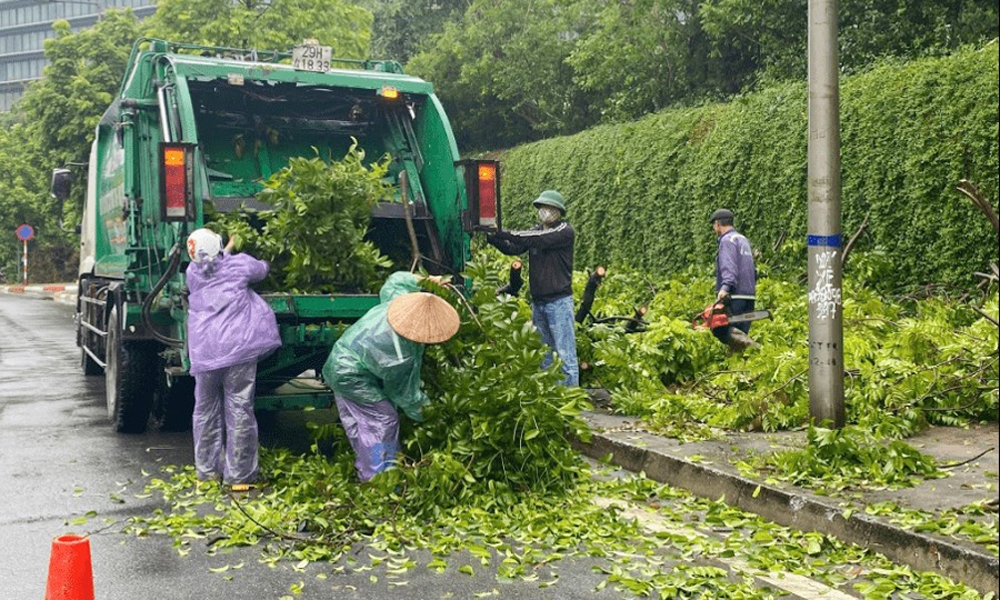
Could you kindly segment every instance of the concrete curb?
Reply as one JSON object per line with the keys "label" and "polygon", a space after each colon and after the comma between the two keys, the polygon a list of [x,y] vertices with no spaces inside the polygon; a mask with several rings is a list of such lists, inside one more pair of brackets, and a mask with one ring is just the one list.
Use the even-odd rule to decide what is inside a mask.
{"label": "concrete curb", "polygon": [[857,544],[883,554],[892,560],[917,570],[937,572],[985,593],[990,592],[1000,595],[997,573],[1000,562],[997,557],[937,537],[906,530],[878,520],[856,511],[845,518],[843,509],[812,495],[782,489],[725,472],[711,466],[646,448],[638,444],[616,439],[595,431],[589,443],[576,442],[577,449],[591,458],[602,459],[610,454],[612,463],[633,472],[644,472],[650,479],[685,489],[698,496],[714,500],[724,496],[726,503],[791,528],[828,534],[846,542]]}
{"label": "concrete curb", "polygon": [[25,286],[20,284],[13,284],[9,285],[0,285],[0,294],[12,294],[48,298],[60,303],[65,304],[75,305],[77,300],[77,293],[75,284],[42,284]]}
{"label": "concrete curb", "polygon": [[58,291],[53,294],[53,300],[60,303],[64,304],[73,305],[75,306],[77,302],[77,294],[75,291],[71,292],[67,291]]}

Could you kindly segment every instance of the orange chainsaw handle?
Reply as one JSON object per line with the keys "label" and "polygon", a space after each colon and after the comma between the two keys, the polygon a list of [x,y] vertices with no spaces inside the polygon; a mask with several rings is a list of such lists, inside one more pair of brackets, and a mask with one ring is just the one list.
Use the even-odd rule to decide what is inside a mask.
{"label": "orange chainsaw handle", "polygon": [[712,329],[728,325],[728,316],[726,310],[725,305],[721,300],[708,306],[692,320],[692,328],[696,330],[705,329]]}

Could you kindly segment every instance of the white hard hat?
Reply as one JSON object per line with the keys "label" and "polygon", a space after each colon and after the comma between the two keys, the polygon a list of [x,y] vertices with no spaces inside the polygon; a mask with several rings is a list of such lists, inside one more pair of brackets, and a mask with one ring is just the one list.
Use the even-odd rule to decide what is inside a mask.
{"label": "white hard hat", "polygon": [[207,260],[211,260],[222,252],[222,237],[218,234],[206,228],[202,228],[196,230],[189,235],[187,242],[188,253],[192,261],[199,263]]}

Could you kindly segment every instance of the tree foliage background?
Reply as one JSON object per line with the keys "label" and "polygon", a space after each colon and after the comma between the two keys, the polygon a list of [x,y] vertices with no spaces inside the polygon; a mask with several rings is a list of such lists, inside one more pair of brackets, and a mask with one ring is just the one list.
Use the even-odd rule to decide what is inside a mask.
{"label": "tree foliage background", "polygon": [[309,0],[158,0],[156,13],[145,26],[147,36],[202,45],[252,49],[287,49],[307,38],[313,38],[332,47],[335,57],[361,59],[368,57],[372,19],[371,12],[341,0],[326,0],[321,3]]}
{"label": "tree foliage background", "polygon": [[[74,33],[66,20],[54,23],[55,37],[45,42],[45,55],[50,61],[41,80],[32,84],[10,113],[0,115],[0,230],[6,232],[0,244],[0,266],[8,280],[15,280],[22,247],[12,233],[19,223],[30,223],[36,230],[36,239],[29,243],[29,274],[32,281],[57,281],[75,278],[79,244],[73,228],[79,220],[84,195],[87,161],[95,127],[120,88],[133,42],[142,37],[158,37],[184,42],[248,48],[288,48],[308,36],[332,47],[343,58],[367,57],[372,16],[368,10],[339,0],[316,3],[305,0],[264,1],[260,0],[160,0],[156,16],[141,23],[130,10],[107,10],[94,26]],[[69,164],[75,181],[71,200],[61,207],[48,195],[51,169]]]}
{"label": "tree foliage background", "polygon": [[[791,279],[805,273],[807,202],[807,87],[803,81],[772,86],[727,102],[658,113],[630,123],[603,125],[578,134],[520,146],[503,154],[502,196],[509,227],[526,226],[532,217],[531,202],[543,188],[559,189],[568,198],[569,218],[578,232],[574,255],[579,266],[632,266],[654,274],[677,273],[692,265],[712,266],[717,244],[707,220],[713,210],[724,205],[737,214],[737,224],[772,268],[782,267]],[[962,178],[975,182],[996,211],[1000,172],[998,142],[998,43],[978,49],[966,49],[949,56],[925,58],[902,66],[888,65],[841,80],[843,233],[846,240],[866,222],[846,268],[853,276],[883,291],[908,293],[928,284],[945,284],[964,291],[975,287],[974,271],[988,271],[989,261],[997,261],[997,234],[969,200],[954,189]]]}
{"label": "tree foliage background", "polygon": [[[94,129],[118,90],[132,44],[141,32],[138,21],[130,10],[109,12],[92,28],[73,33],[65,20],[54,23],[55,37],[46,41],[45,52],[51,63],[45,70],[45,78],[30,87],[11,113],[4,115],[5,126],[0,129],[0,215],[0,226],[4,232],[11,232],[19,223],[30,223],[36,231],[36,238],[29,243],[29,274],[32,281],[58,281],[75,274],[78,242],[73,227],[78,221],[84,195],[86,169],[80,166],[87,162]],[[48,194],[51,169],[69,164],[76,182],[71,200],[60,208]],[[9,279],[14,279],[21,247],[12,233],[6,233],[0,246],[0,264]]]}
{"label": "tree foliage background", "polygon": [[[807,0],[533,0],[472,0],[462,18],[444,22],[440,33],[427,40],[407,64],[409,70],[435,83],[464,149],[489,150],[581,130],[602,123],[634,119],[661,109],[728,99],[736,94],[787,80],[806,79]],[[845,73],[859,73],[882,61],[948,54],[965,44],[977,44],[998,37],[998,7],[992,0],[845,0],[840,3],[840,60]],[[487,109],[500,118],[484,119]],[[373,8],[378,26],[380,10]]]}
{"label": "tree foliage background", "polygon": [[[51,168],[86,161],[93,127],[117,90],[133,39],[151,35],[185,42],[258,49],[286,48],[306,37],[315,37],[346,58],[393,58],[405,64],[407,71],[432,81],[450,117],[462,152],[491,151],[576,132],[602,124],[631,121],[670,108],[683,115],[686,108],[736,98],[742,94],[805,79],[807,0],[425,0],[332,0],[320,3],[303,0],[159,0],[157,15],[141,23],[128,11],[109,10],[93,28],[74,33],[64,21],[55,25],[56,37],[46,42],[46,55],[53,62],[13,110],[0,118],[0,228],[9,232],[21,222],[30,222],[38,232],[32,269],[38,280],[73,277],[76,237],[58,228],[61,217],[72,226],[78,219],[85,171],[78,167],[74,199],[60,211],[47,193]],[[998,36],[998,7],[994,0],[843,0],[840,4],[841,65],[846,74],[861,73],[878,65],[952,53],[965,45],[980,45]],[[8,232],[0,246],[0,267],[13,276],[21,247]],[[643,185],[657,186],[663,179],[658,175]],[[797,170],[800,164],[785,164],[780,168]]]}

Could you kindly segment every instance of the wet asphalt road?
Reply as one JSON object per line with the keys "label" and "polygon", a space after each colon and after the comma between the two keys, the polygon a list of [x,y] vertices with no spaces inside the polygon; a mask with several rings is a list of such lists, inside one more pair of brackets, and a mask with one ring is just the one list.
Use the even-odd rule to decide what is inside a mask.
{"label": "wet asphalt road", "polygon": [[[75,345],[72,307],[37,298],[0,295],[0,600],[43,599],[53,538],[68,533],[89,534],[97,600],[237,598],[251,600],[290,597],[290,585],[304,583],[304,592],[293,597],[297,600],[320,598],[413,599],[476,598],[479,593],[504,599],[618,598],[611,590],[593,591],[602,578],[586,561],[565,560],[559,566],[560,582],[557,588],[539,588],[537,584],[498,582],[491,570],[478,567],[474,578],[451,569],[440,575],[419,567],[405,576],[406,587],[390,587],[391,577],[380,576],[378,583],[371,583],[372,571],[317,578],[325,570],[323,565],[310,565],[305,572],[296,572],[290,563],[271,568],[259,562],[259,549],[250,548],[210,557],[196,543],[188,556],[181,557],[164,536],[137,538],[120,532],[129,516],[147,514],[160,506],[156,498],[138,499],[133,495],[143,492],[142,470],[155,474],[163,464],[189,464],[192,460],[190,432],[169,433],[152,430],[137,436],[117,435],[107,422],[103,377],[85,377],[79,368],[80,351]],[[287,413],[261,429],[261,437],[286,446],[306,437],[301,413]],[[208,570],[242,562],[245,567],[220,574]],[[462,564],[460,555],[455,557],[452,564]],[[86,523],[71,524],[84,517]]]}

